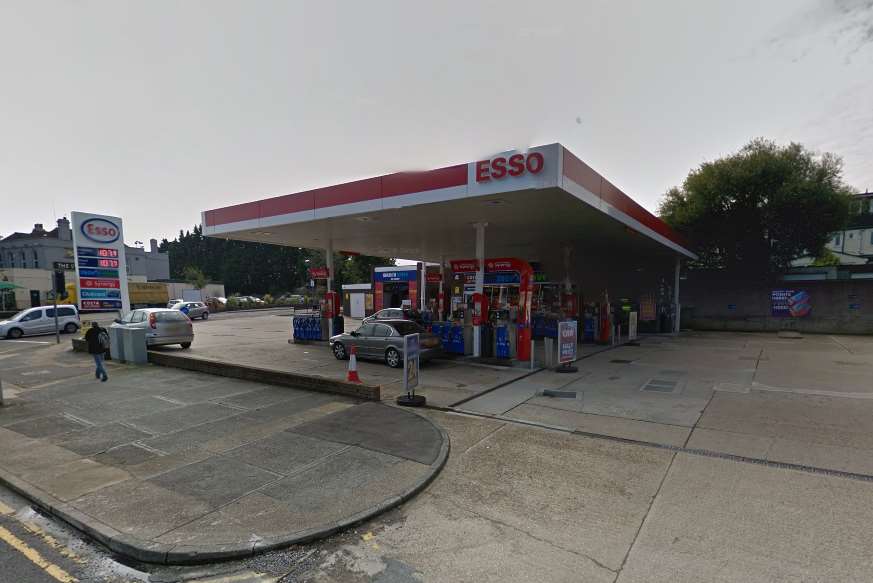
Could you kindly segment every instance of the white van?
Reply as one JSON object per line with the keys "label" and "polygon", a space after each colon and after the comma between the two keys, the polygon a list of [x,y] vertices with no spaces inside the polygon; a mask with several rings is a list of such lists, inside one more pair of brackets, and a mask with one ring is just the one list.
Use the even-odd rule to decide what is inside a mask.
{"label": "white van", "polygon": [[[23,310],[7,320],[0,321],[0,338],[16,339],[24,335],[34,335],[55,333],[55,308],[51,306],[43,306]],[[60,305],[57,307],[58,313],[58,325],[60,330],[66,333],[75,333],[81,326],[78,310],[74,305]]]}

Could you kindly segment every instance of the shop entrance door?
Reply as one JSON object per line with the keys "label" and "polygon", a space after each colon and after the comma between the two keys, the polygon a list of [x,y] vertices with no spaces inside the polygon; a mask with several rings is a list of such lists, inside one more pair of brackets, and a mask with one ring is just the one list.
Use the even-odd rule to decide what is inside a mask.
{"label": "shop entrance door", "polygon": [[37,307],[41,306],[40,294],[40,290],[30,290],[30,297],[31,307]]}
{"label": "shop entrance door", "polygon": [[350,316],[353,318],[363,318],[365,315],[365,294],[361,293],[354,293],[350,295]]}

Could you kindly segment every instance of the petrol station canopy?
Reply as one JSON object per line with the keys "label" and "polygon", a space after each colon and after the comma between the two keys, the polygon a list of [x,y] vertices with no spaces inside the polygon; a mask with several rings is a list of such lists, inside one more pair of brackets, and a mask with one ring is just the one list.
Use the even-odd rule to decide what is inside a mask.
{"label": "petrol station canopy", "polygon": [[568,248],[576,261],[610,264],[623,271],[640,271],[653,262],[672,265],[678,257],[695,258],[680,235],[561,145],[556,143],[520,151],[503,152],[488,159],[421,172],[397,173],[205,211],[202,215],[203,232],[206,236],[309,248],[322,248],[377,256],[396,257],[435,262],[474,257],[476,224],[486,224],[485,252],[488,257],[516,257],[558,266]]}

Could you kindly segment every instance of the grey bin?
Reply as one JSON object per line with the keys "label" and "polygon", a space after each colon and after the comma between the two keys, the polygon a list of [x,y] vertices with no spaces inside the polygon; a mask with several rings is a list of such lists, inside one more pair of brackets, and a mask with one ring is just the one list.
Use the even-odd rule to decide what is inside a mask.
{"label": "grey bin", "polygon": [[123,326],[113,325],[108,328],[110,340],[110,355],[113,361],[122,362],[124,361],[124,345],[122,335],[125,329]]}
{"label": "grey bin", "polygon": [[148,360],[147,353],[147,349],[146,330],[142,328],[125,328],[122,335],[123,339],[123,345],[124,361],[129,363],[138,364],[146,364]]}
{"label": "grey bin", "polygon": [[136,364],[147,364],[147,351],[146,330],[141,328],[129,328],[117,325],[114,325],[109,328],[110,340],[110,350],[112,359],[119,362],[126,362]]}

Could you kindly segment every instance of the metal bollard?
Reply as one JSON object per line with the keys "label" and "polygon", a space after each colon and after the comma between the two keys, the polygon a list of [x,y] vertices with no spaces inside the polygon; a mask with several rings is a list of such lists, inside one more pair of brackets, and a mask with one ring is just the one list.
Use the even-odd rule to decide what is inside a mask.
{"label": "metal bollard", "polygon": [[0,380],[0,407],[5,407],[5,403],[3,391],[3,382],[1,377]]}
{"label": "metal bollard", "polygon": [[531,338],[530,364],[530,370],[534,370],[535,366],[535,342],[533,338]]}

